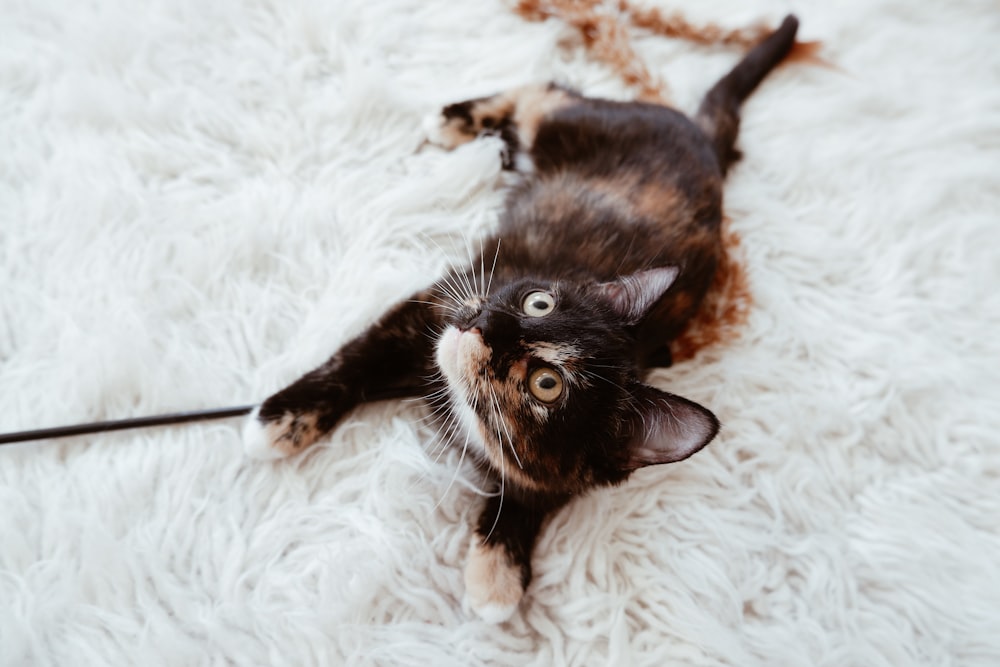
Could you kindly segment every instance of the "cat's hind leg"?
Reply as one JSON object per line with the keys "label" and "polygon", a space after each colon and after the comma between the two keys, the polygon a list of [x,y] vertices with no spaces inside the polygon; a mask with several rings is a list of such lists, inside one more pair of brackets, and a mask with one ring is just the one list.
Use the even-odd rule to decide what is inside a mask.
{"label": "cat's hind leg", "polygon": [[492,96],[468,100],[448,105],[427,123],[428,141],[449,150],[468,142],[483,134],[497,135],[504,141],[503,165],[505,169],[517,169],[517,155],[530,150],[539,126],[546,116],[573,103],[579,96],[575,93],[554,83],[521,86]]}

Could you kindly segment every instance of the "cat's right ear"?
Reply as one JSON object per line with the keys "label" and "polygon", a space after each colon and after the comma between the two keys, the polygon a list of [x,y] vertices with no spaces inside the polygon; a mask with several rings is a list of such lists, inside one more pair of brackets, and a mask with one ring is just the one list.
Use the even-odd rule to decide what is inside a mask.
{"label": "cat's right ear", "polygon": [[673,283],[679,273],[678,267],[669,266],[651,269],[624,276],[612,281],[596,284],[597,295],[604,299],[619,316],[629,325],[634,325],[641,321],[649,311],[660,299]]}
{"label": "cat's right ear", "polygon": [[687,458],[706,446],[716,435],[720,427],[719,421],[711,411],[694,402],[640,383],[632,387],[633,409],[627,447],[628,455],[626,467],[629,472],[650,465],[676,462]]}

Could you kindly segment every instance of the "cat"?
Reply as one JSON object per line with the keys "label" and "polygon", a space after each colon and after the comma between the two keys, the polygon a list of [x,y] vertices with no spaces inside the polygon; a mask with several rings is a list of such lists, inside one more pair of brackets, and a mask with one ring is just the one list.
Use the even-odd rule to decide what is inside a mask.
{"label": "cat", "polygon": [[496,493],[486,500],[471,540],[465,574],[466,602],[481,618],[501,623],[515,612],[531,579],[531,553],[545,519],[575,497],[595,487],[618,484],[641,467],[680,461],[701,450],[716,436],[720,426],[712,411],[642,382],[648,369],[671,364],[668,345],[698,309],[721,259],[722,185],[727,170],[739,156],[735,148],[741,103],[793,47],[799,21],[791,15],[708,91],[693,119],[664,105],[591,99],[558,84],[530,85],[493,96],[451,104],[439,116],[434,141],[450,149],[490,132],[504,139],[503,165],[524,175],[508,192],[497,231],[483,242],[480,255],[394,307],[322,365],[264,401],[251,415],[243,432],[248,453],[267,458],[298,453],[334,428],[357,404],[387,397],[424,396],[456,433],[453,441],[477,461]]}

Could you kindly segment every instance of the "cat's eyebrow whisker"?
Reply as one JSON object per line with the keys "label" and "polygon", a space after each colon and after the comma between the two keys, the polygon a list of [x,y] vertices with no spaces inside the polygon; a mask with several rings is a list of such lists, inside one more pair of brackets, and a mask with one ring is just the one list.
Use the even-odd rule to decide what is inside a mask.
{"label": "cat's eyebrow whisker", "polygon": [[465,231],[462,234],[466,253],[468,270],[463,274],[466,280],[466,284],[470,290],[470,296],[475,296],[479,294],[479,287],[476,280],[475,261],[472,250],[472,245]]}
{"label": "cat's eyebrow whisker", "polygon": [[469,276],[469,270],[468,269],[456,273],[457,280],[461,286],[462,294],[463,296],[462,301],[467,302],[475,298],[475,291],[471,284]]}
{"label": "cat's eyebrow whisker", "polygon": [[[484,261],[483,254],[484,252],[482,238],[481,236],[479,239],[480,250],[479,254],[480,266],[480,279],[478,287],[479,287],[480,291],[485,284],[485,278]],[[484,299],[486,295],[484,291],[480,293],[480,294]]]}
{"label": "cat's eyebrow whisker", "polygon": [[467,234],[463,230],[462,237],[466,255],[465,270],[460,273],[464,286],[468,291],[468,297],[471,299],[475,297],[477,293],[475,282],[475,278],[474,259],[472,255],[471,246]]}
{"label": "cat's eyebrow whisker", "polygon": [[627,393],[623,387],[617,383],[597,373],[589,371],[583,371],[582,375],[603,381],[617,388],[623,392],[623,393]]}
{"label": "cat's eyebrow whisker", "polygon": [[491,286],[495,268],[500,248],[501,239],[497,236],[497,245],[491,269],[484,296],[488,295]]}
{"label": "cat's eyebrow whisker", "polygon": [[598,368],[606,368],[618,370],[622,370],[620,366],[608,364],[599,364],[587,361],[587,366]]}
{"label": "cat's eyebrow whisker", "polygon": [[476,289],[473,284],[475,273],[474,268],[470,267],[460,274],[464,282],[465,288],[467,291],[467,296],[470,301],[476,298]]}
{"label": "cat's eyebrow whisker", "polygon": [[[460,304],[468,298],[473,294],[468,294],[463,298],[462,293],[464,288],[460,288],[456,282],[458,279],[458,272],[453,273],[454,269],[444,272],[442,280],[448,284],[455,293],[451,295],[455,299],[456,303]],[[446,256],[448,255],[437,241],[430,236],[424,235],[429,241],[437,247],[440,252]]]}
{"label": "cat's eyebrow whisker", "polygon": [[445,274],[439,282],[438,285],[440,289],[458,305],[462,304],[465,299],[462,293],[462,288],[456,283],[456,279],[453,275]]}

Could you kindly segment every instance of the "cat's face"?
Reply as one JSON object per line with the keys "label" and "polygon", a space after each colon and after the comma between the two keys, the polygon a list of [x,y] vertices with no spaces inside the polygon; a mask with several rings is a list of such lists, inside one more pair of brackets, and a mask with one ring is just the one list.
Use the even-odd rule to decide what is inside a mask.
{"label": "cat's face", "polygon": [[[522,280],[504,286],[486,298],[471,299],[455,310],[437,342],[436,361],[447,383],[452,412],[470,436],[469,443],[503,477],[526,489],[574,494],[592,486],[618,482],[641,465],[683,458],[704,445],[714,434],[718,424],[707,410],[639,383],[626,316],[606,284],[586,285]],[[653,457],[648,441],[686,428],[689,432],[682,451]],[[665,421],[667,433],[656,424]]]}

